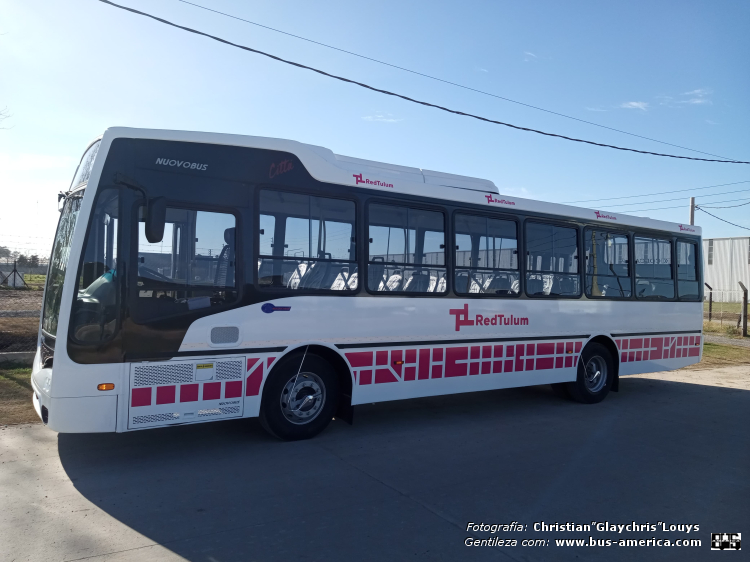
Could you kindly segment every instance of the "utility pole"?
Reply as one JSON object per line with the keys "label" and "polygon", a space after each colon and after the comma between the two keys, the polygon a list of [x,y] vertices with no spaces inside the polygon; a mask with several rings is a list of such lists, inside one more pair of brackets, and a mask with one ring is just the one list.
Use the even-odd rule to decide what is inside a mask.
{"label": "utility pole", "polygon": [[695,205],[695,197],[690,197],[690,208],[689,223],[690,225],[694,225]]}

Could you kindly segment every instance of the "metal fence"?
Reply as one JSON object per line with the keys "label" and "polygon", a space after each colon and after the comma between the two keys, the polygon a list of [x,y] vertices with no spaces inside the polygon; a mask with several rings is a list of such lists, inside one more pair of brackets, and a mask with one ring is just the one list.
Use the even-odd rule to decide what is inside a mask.
{"label": "metal fence", "polygon": [[42,304],[43,291],[30,289],[16,289],[8,287],[0,287],[0,353],[5,352],[34,351],[36,347],[39,322]]}
{"label": "metal fence", "polygon": [[744,292],[742,290],[728,291],[706,290],[704,300],[704,311],[703,309],[704,320],[718,323],[722,325],[730,325],[739,329],[742,327],[742,315]]}

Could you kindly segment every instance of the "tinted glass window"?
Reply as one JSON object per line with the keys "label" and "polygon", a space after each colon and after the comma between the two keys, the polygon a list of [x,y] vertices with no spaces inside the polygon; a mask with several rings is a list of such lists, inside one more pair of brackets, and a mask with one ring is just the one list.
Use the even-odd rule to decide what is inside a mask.
{"label": "tinted glass window", "polygon": [[526,229],[525,246],[526,252],[526,293],[531,296],[578,296],[580,292],[580,281],[578,273],[578,257],[577,230],[573,228],[530,222],[526,222]]}
{"label": "tinted glass window", "polygon": [[387,205],[373,204],[369,208],[368,288],[372,291],[388,293],[400,292],[415,293],[444,293],[446,289],[444,214],[437,212]]}
{"label": "tinted glass window", "polygon": [[503,295],[519,294],[519,285],[517,237],[517,227],[514,221],[503,220],[472,215],[455,214],[455,289],[457,293],[469,293]]}
{"label": "tinted glass window", "polygon": [[588,296],[599,297],[622,298],[631,296],[631,285],[628,258],[628,237],[624,234],[620,234],[589,228],[584,231],[585,265],[585,289]]}
{"label": "tinted glass window", "polygon": [[76,288],[76,298],[71,317],[71,334],[76,341],[93,343],[103,341],[111,337],[115,334],[121,280],[117,265],[117,252],[120,217],[119,208],[119,189],[106,189],[98,194],[95,208],[91,219]]}
{"label": "tinted glass window", "polygon": [[71,184],[71,189],[80,185],[88,182],[95,160],[99,150],[101,141],[97,141],[87,149],[80,162],[73,180]]}
{"label": "tinted glass window", "polygon": [[152,244],[146,240],[143,218],[143,208],[141,208],[138,226],[138,247],[136,316],[140,321],[223,305],[237,299],[236,282],[236,220],[233,214],[168,207],[166,213],[166,223],[162,240]]}
{"label": "tinted glass window", "polygon": [[324,198],[280,191],[262,190],[260,196],[258,286],[292,289],[351,291],[358,288],[355,238],[356,226],[354,202],[340,199]]}
{"label": "tinted glass window", "polygon": [[73,235],[83,196],[83,191],[67,198],[64,203],[58,225],[49,266],[44,297],[44,307],[41,327],[51,336],[56,336],[64,279],[69,259]]}
{"label": "tinted glass window", "polygon": [[635,237],[634,241],[635,259],[636,294],[638,298],[645,298],[668,299],[674,298],[674,281],[672,275],[671,241],[666,240],[642,237]]}
{"label": "tinted glass window", "polygon": [[680,298],[697,299],[700,295],[700,288],[698,271],[697,252],[697,244],[678,240],[677,245],[677,263],[678,285],[678,294]]}

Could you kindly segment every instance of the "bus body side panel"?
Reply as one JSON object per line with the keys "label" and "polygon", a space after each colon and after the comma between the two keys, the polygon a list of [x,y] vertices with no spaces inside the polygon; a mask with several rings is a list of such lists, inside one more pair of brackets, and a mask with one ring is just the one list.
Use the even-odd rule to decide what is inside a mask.
{"label": "bus body side panel", "polygon": [[[212,326],[237,326],[243,338],[236,347],[253,357],[253,349],[284,349],[286,353],[309,344],[327,345],[344,357],[350,367],[353,383],[352,404],[571,381],[576,379],[579,354],[593,335],[608,335],[619,349],[621,375],[676,369],[699,361],[702,341],[700,319],[693,309],[701,303],[526,299],[478,299],[365,297],[361,298],[300,296],[274,300],[265,313],[260,303],[202,318],[191,325],[180,348],[180,353],[210,353],[209,333]],[[262,386],[272,367],[260,356],[248,370],[245,389],[262,396]],[[246,404],[245,416],[257,415],[257,405]],[[308,334],[316,334],[312,342]]]}

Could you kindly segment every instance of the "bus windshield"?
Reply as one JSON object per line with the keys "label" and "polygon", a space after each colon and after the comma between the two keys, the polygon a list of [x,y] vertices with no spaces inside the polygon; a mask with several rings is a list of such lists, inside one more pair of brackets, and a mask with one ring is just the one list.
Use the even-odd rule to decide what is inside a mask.
{"label": "bus windshield", "polygon": [[73,235],[83,196],[83,189],[66,198],[61,214],[54,242],[53,249],[49,265],[44,303],[44,310],[42,320],[42,329],[50,336],[56,336],[64,278],[69,259]]}

